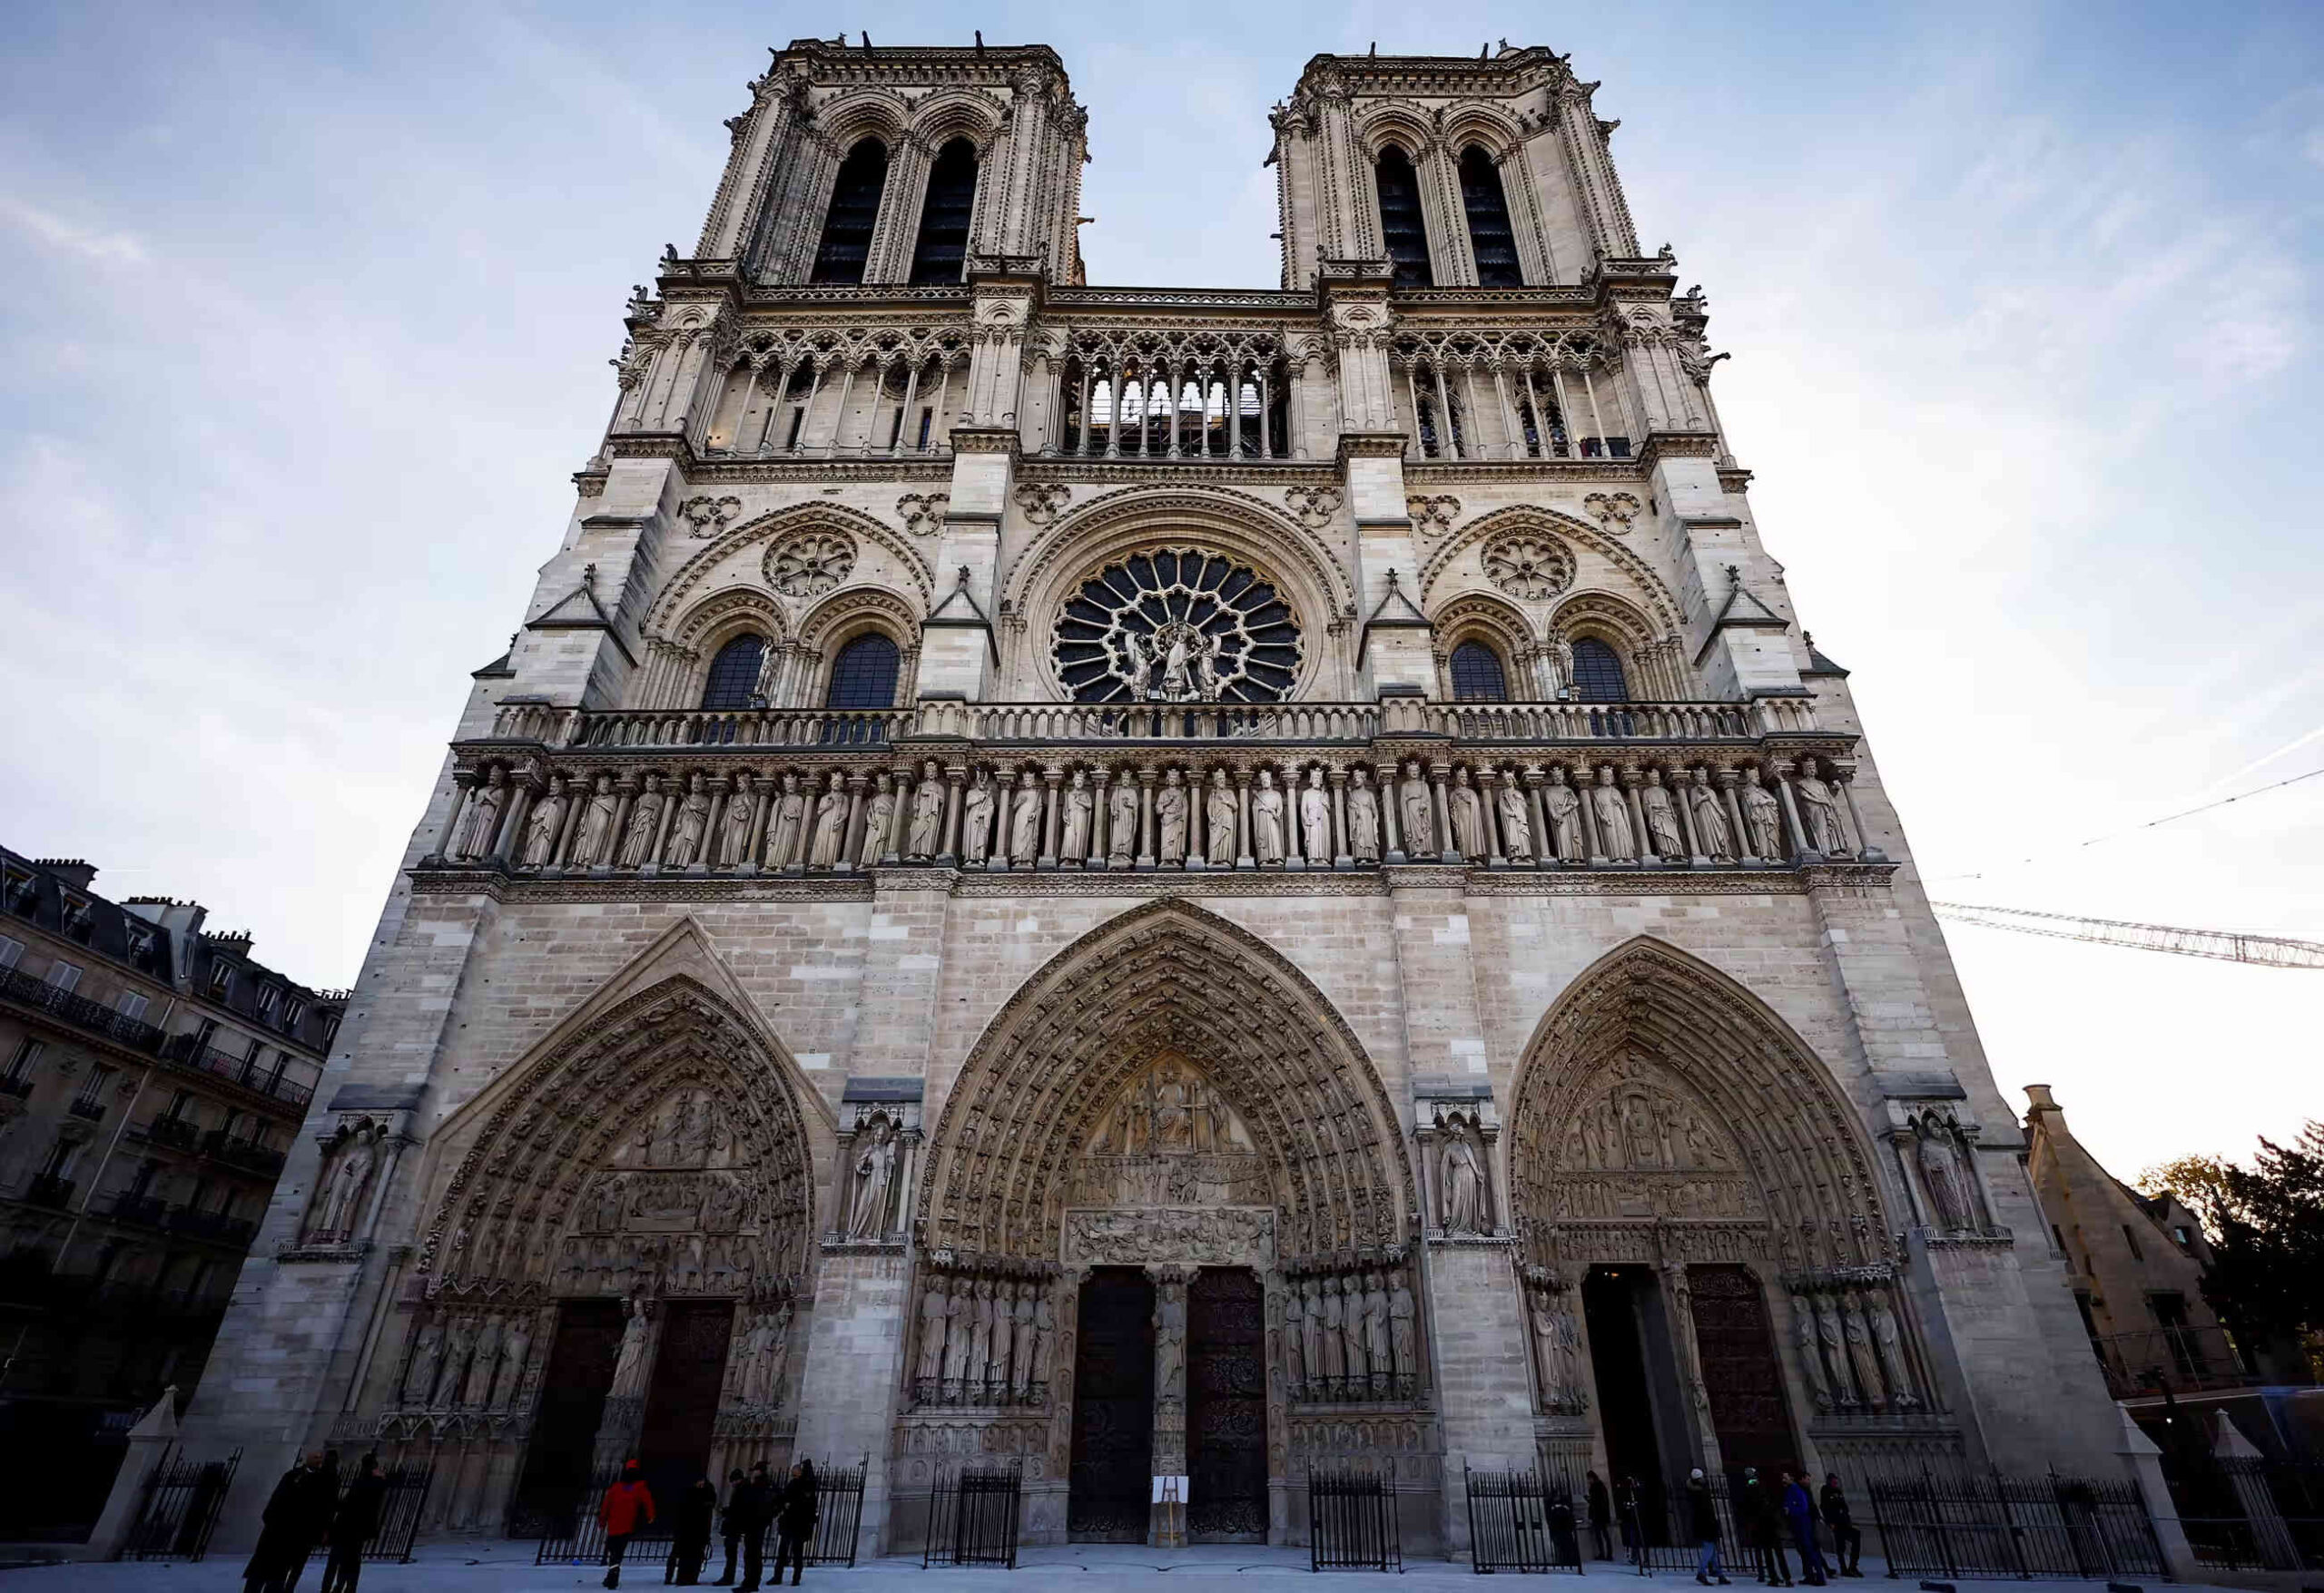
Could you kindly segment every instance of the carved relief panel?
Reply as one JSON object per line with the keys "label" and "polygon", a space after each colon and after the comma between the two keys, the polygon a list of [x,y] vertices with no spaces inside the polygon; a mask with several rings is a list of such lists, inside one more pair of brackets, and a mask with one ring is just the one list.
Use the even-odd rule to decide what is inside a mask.
{"label": "carved relief panel", "polygon": [[1651,1074],[1646,1064],[1619,1065],[1582,1100],[1559,1145],[1550,1191],[1560,1215],[1579,1219],[1644,1221],[1659,1218],[1750,1219],[1764,1215],[1761,1201],[1731,1138],[1701,1105]]}
{"label": "carved relief panel", "polygon": [[1245,1124],[1201,1072],[1179,1057],[1164,1056],[1125,1087],[1099,1120],[1099,1125],[1074,1165],[1066,1199],[1074,1207],[1257,1205],[1273,1204],[1272,1182]]}

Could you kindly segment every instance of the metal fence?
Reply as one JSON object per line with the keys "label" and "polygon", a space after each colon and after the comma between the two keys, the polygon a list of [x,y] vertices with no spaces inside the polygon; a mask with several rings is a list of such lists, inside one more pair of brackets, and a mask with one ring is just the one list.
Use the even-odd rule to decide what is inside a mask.
{"label": "metal fence", "polygon": [[2183,1459],[2165,1451],[2164,1472],[2191,1549],[2201,1565],[2227,1571],[2297,1571],[2324,1568],[2324,1468],[2251,1456],[2234,1458],[2204,1454]]}
{"label": "metal fence", "polygon": [[[606,1537],[599,1506],[606,1489],[620,1478],[618,1470],[600,1470],[578,1498],[542,1512],[536,1564],[603,1565],[606,1561]],[[868,1459],[852,1467],[816,1466],[818,1520],[806,1563],[825,1566],[854,1566]],[[675,1500],[655,1500],[656,1519],[631,1535],[625,1560],[628,1564],[675,1563]],[[771,1515],[766,1530],[771,1540],[779,1534],[779,1523]],[[779,1510],[779,1498],[769,1501],[770,1511]],[[715,1543],[715,1521],[706,1545]],[[785,1480],[778,1477],[773,1484],[779,1493]]]}
{"label": "metal fence", "polygon": [[[408,1465],[388,1470],[383,1474],[385,1485],[378,1529],[363,1549],[361,1559],[367,1562],[409,1563],[412,1546],[432,1481],[432,1466]],[[342,1503],[358,1473],[343,1473],[337,1500]],[[310,1554],[328,1554],[328,1546],[319,1544]]]}
{"label": "metal fence", "polygon": [[[1663,1570],[1693,1572],[1698,1562],[1701,1544],[1695,1535],[1690,1501],[1686,1480],[1640,1481],[1630,1478],[1620,1478],[1612,1490],[1614,1525],[1620,1536],[1620,1556],[1642,1576]],[[1748,1572],[1745,1537],[1738,1528],[1728,1479],[1715,1477],[1705,1480],[1718,1523],[1721,1560],[1731,1576]]]}
{"label": "metal fence", "polygon": [[1308,1517],[1312,1570],[1344,1569],[1403,1570],[1393,1468],[1392,1463],[1377,1469],[1345,1466],[1311,1469],[1308,1477]]}
{"label": "metal fence", "polygon": [[1974,1475],[1876,1480],[1867,1488],[1873,1516],[1892,1576],[1961,1578],[2162,1578],[2166,1570],[2152,1522],[2134,1483],[2058,1476],[2055,1472],[2042,1476]]}
{"label": "metal fence", "polygon": [[1529,1573],[1581,1569],[1581,1551],[1572,1496],[1563,1482],[1535,1471],[1472,1471],[1463,1465],[1473,1571],[1481,1575],[1503,1570]]}
{"label": "metal fence", "polygon": [[856,1562],[857,1542],[868,1460],[868,1454],[856,1467],[817,1467],[816,1470],[818,1513],[816,1529],[806,1558],[809,1565],[852,1567]]}
{"label": "metal fence", "polygon": [[223,1460],[196,1461],[186,1460],[173,1448],[166,1450],[146,1479],[138,1519],[121,1551],[121,1558],[142,1560],[173,1559],[202,1560],[242,1454],[239,1448]]}
{"label": "metal fence", "polygon": [[923,1566],[1016,1568],[1021,1492],[1021,1462],[961,1469],[948,1480],[940,1473],[931,1500],[927,1536],[923,1549]]}

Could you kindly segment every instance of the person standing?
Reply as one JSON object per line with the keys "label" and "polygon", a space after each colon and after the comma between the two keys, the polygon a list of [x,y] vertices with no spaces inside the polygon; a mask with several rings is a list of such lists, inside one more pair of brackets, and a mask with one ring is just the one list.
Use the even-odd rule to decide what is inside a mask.
{"label": "person standing", "polygon": [[1829,1577],[1816,1536],[1816,1509],[1805,1485],[1805,1473],[1796,1475],[1787,1469],[1780,1472],[1781,1506],[1801,1559],[1801,1578],[1807,1586],[1819,1587],[1826,1585]]}
{"label": "person standing", "polygon": [[1828,1472],[1819,1498],[1822,1517],[1834,1539],[1837,1576],[1861,1578],[1860,1563],[1862,1533],[1853,1523],[1851,1511],[1837,1472]]}
{"label": "person standing", "polygon": [[1725,1573],[1719,1552],[1720,1527],[1715,1501],[1702,1469],[1692,1469],[1685,1489],[1691,1532],[1699,1550],[1696,1580],[1701,1585],[1730,1585],[1730,1579]]}
{"label": "person standing", "polygon": [[1738,1510],[1748,1542],[1753,1551],[1760,1581],[1767,1586],[1793,1586],[1777,1522],[1777,1505],[1754,1467],[1744,1468],[1742,1497]]}
{"label": "person standing", "polygon": [[1586,1509],[1593,1540],[1594,1559],[1612,1559],[1610,1529],[1610,1502],[1609,1491],[1603,1480],[1592,1470],[1586,1472]]}
{"label": "person standing", "polygon": [[376,1453],[366,1453],[359,1463],[357,1474],[340,1500],[329,1526],[329,1552],[320,1593],[356,1593],[365,1547],[379,1532],[388,1485]]}
{"label": "person standing", "polygon": [[1627,1475],[1617,1481],[1615,1505],[1620,1519],[1620,1528],[1625,1558],[1636,1561],[1643,1545],[1643,1534],[1640,1515],[1640,1488],[1636,1477]]}
{"label": "person standing", "polygon": [[337,1490],[323,1451],[313,1450],[279,1480],[261,1516],[262,1530],[243,1574],[247,1593],[291,1593],[315,1545],[326,1535]]}
{"label": "person standing", "polygon": [[743,1578],[737,1593],[755,1593],[762,1584],[765,1535],[774,1509],[775,1493],[764,1461],[754,1464],[749,1480],[743,1486],[733,1509],[743,1529]]}
{"label": "person standing", "polygon": [[685,1490],[675,1507],[671,1559],[675,1582],[678,1585],[697,1585],[708,1550],[719,1500],[714,1484],[705,1475]]}
{"label": "person standing", "polygon": [[804,1561],[812,1542],[819,1519],[820,1506],[818,1482],[811,1461],[803,1460],[795,1466],[783,1494],[779,1525],[780,1535],[773,1580],[779,1586],[785,1563],[793,1568],[792,1585],[798,1586],[803,1572]]}
{"label": "person standing", "polygon": [[746,1490],[745,1473],[738,1467],[731,1470],[727,1483],[727,1497],[720,1515],[720,1531],[723,1539],[724,1564],[715,1585],[729,1586],[734,1581],[740,1546],[744,1534],[744,1519],[743,1509]]}
{"label": "person standing", "polygon": [[638,1460],[633,1458],[625,1462],[621,1477],[607,1488],[601,1502],[601,1519],[606,1533],[606,1561],[607,1568],[603,1586],[609,1589],[618,1588],[621,1569],[629,1539],[640,1527],[652,1524],[657,1516],[652,1492],[643,1479]]}

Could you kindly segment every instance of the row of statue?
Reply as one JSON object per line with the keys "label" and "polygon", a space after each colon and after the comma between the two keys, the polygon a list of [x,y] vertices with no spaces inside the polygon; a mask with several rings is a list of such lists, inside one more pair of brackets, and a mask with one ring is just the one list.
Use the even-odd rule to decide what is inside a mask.
{"label": "row of statue", "polygon": [[721,1402],[756,1408],[779,1408],[787,1399],[786,1374],[793,1308],[787,1301],[777,1309],[737,1313]]}
{"label": "row of statue", "polygon": [[760,1277],[768,1275],[758,1238],[743,1234],[655,1235],[628,1234],[576,1234],[562,1239],[551,1287],[560,1295],[614,1295],[625,1298],[638,1292],[748,1296]]}
{"label": "row of statue", "polygon": [[921,1405],[1038,1405],[1044,1402],[1055,1321],[1049,1283],[1036,1277],[999,1277],[964,1273],[931,1273],[920,1300],[914,1400]]}
{"label": "row of statue", "polygon": [[1531,1359],[1544,1413],[1572,1415],[1583,1414],[1588,1407],[1588,1381],[1584,1370],[1578,1303],[1572,1291],[1529,1281],[1525,1288]]}
{"label": "row of statue", "polygon": [[943,770],[931,759],[917,772],[719,776],[552,776],[534,801],[497,764],[464,789],[443,854],[456,863],[507,855],[522,869],[763,867],[773,871],[868,868],[882,862],[957,862],[967,867],[1327,867],[1413,860],[1561,864],[1781,860],[1800,852],[1847,858],[1860,850],[1847,783],[1828,762],[1808,755],[1793,770],[1552,765],[1547,769],[1403,764],[1192,770]]}
{"label": "row of statue", "polygon": [[1871,1413],[1910,1411],[1922,1404],[1905,1354],[1898,1316],[1884,1286],[1795,1290],[1790,1298],[1795,1344],[1810,1394],[1819,1412]]}
{"label": "row of statue", "polygon": [[400,1387],[400,1403],[407,1409],[516,1411],[524,1409],[519,1398],[530,1354],[536,1312],[527,1310],[506,1313],[463,1311],[433,1313],[419,1327]]}
{"label": "row of statue", "polygon": [[1294,1399],[1311,1402],[1412,1400],[1420,1385],[1416,1303],[1403,1268],[1354,1270],[1290,1277],[1285,1280],[1284,1344],[1286,1381]]}

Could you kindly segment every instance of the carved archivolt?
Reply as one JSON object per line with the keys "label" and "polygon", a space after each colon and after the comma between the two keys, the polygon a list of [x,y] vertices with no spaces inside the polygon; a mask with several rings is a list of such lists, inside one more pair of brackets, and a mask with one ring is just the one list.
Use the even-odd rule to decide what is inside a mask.
{"label": "carved archivolt", "polygon": [[694,606],[698,590],[739,554],[755,546],[774,544],[794,532],[834,532],[853,539],[857,546],[875,546],[886,551],[908,575],[924,605],[931,600],[930,568],[921,553],[893,529],[872,516],[837,504],[810,503],[792,506],[758,517],[724,532],[692,556],[672,576],[650,611],[645,628],[648,636],[671,634],[677,618]]}
{"label": "carved archivolt", "polygon": [[1681,606],[1661,577],[1630,547],[1609,537],[1600,527],[1575,516],[1535,506],[1515,506],[1482,516],[1461,527],[1426,557],[1419,576],[1423,605],[1435,585],[1470,547],[1488,539],[1525,533],[1561,539],[1597,554],[1626,576],[1634,601],[1649,613],[1658,634],[1675,634],[1681,631]]}
{"label": "carved archivolt", "polygon": [[[995,1017],[961,1070],[936,1131],[918,1213],[924,1248],[1040,1259],[1058,1257],[1069,1205],[1114,1206],[1124,1188],[1153,1188],[1198,1228],[1211,1219],[1250,1226],[1265,1214],[1266,1244],[1283,1256],[1390,1248],[1410,1235],[1410,1162],[1385,1092],[1354,1035],[1312,984],[1255,936],[1179,900],[1138,908],[1081,939],[1027,983]],[[1184,1162],[1182,1180],[1142,1165],[1156,1159]]]}
{"label": "carved archivolt", "polygon": [[1640,938],[1610,954],[1580,977],[1542,1019],[1520,1068],[1512,1116],[1510,1177],[1527,1259],[1537,1265],[1574,1267],[1602,1260],[1773,1260],[1789,1273],[1873,1265],[1890,1259],[1889,1226],[1861,1127],[1822,1065],[1791,1029],[1734,980],[1668,944]]}
{"label": "carved archivolt", "polygon": [[798,630],[800,642],[819,652],[828,653],[834,644],[862,630],[881,630],[903,650],[918,647],[921,613],[901,596],[881,588],[857,585],[835,591],[815,605],[801,620]]}

